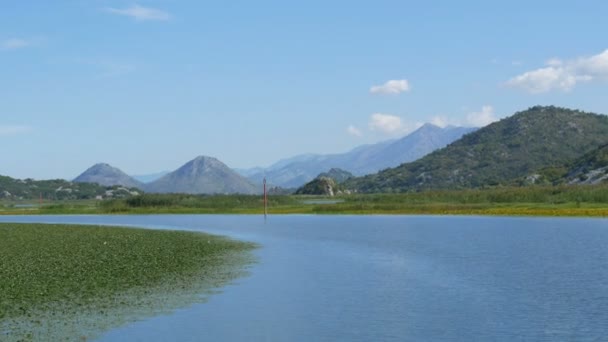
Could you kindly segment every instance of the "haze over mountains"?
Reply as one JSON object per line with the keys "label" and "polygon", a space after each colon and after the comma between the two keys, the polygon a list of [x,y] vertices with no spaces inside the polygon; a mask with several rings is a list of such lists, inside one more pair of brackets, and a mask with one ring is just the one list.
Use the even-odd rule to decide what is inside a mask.
{"label": "haze over mountains", "polygon": [[340,168],[359,176],[376,172],[389,167],[394,167],[406,162],[415,160],[437,149],[445,146],[466,134],[475,131],[476,128],[450,126],[443,128],[428,123],[406,136],[396,140],[390,140],[374,144],[360,146],[346,153],[323,155],[308,154],[282,160],[265,169],[258,168],[238,171],[255,183],[261,183],[265,176],[272,185],[288,188],[298,187],[312,180],[319,174],[333,168]]}
{"label": "haze over mountains", "polygon": [[152,173],[148,174],[136,175],[131,175],[132,178],[140,182],[145,183],[153,182],[154,181],[171,172],[169,171],[162,171],[160,172]]}
{"label": "haze over mountains", "polygon": [[[194,159],[173,172],[140,176],[141,181],[129,176],[117,168],[104,163],[96,164],[77,177],[74,181],[96,183],[107,186],[118,185],[129,187],[137,187],[147,192],[160,193],[201,193],[205,194],[226,193],[235,193],[250,194],[259,193],[264,175],[268,178],[269,184],[288,188],[301,186],[321,173],[343,165],[345,170],[360,175],[414,159],[449,143],[475,128],[451,127],[441,128],[430,124],[426,124],[411,134],[400,139],[387,141],[375,144],[360,146],[346,153],[329,155],[302,155],[282,160],[267,169],[257,168],[246,170],[239,170],[240,174],[231,169],[216,158],[201,156]],[[242,175],[248,175],[247,179]]]}
{"label": "haze over mountains", "polygon": [[[265,170],[259,169],[241,170],[239,174],[215,158],[202,156],[195,158],[176,170],[150,183],[141,183],[118,169],[106,164],[96,164],[73,181],[141,188],[145,191],[162,193],[175,192],[198,194],[234,193],[255,194],[261,191],[261,178],[266,176],[270,184],[286,187],[300,186],[331,169],[345,177],[340,187],[346,191],[367,192],[399,192],[432,189],[474,188],[501,185],[555,184],[594,184],[608,180],[608,116],[550,106],[536,106],[479,129],[456,127],[441,128],[428,124],[403,138],[370,145],[361,146],[343,154],[321,155],[302,155],[280,161]],[[378,173],[347,179],[351,173],[358,175],[382,168]],[[248,180],[242,174],[249,174]],[[416,160],[404,163],[408,159]]]}

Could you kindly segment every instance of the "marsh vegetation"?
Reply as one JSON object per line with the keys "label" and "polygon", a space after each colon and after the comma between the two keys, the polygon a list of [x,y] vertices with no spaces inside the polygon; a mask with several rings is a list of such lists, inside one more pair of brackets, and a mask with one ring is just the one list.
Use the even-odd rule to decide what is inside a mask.
{"label": "marsh vegetation", "polygon": [[116,227],[1,223],[0,231],[0,340],[45,339],[55,340],[80,336],[88,337],[109,327],[119,325],[125,322],[203,300],[202,294],[229,282],[243,273],[243,266],[252,260],[249,252],[255,245],[206,234],[180,231],[161,231]]}

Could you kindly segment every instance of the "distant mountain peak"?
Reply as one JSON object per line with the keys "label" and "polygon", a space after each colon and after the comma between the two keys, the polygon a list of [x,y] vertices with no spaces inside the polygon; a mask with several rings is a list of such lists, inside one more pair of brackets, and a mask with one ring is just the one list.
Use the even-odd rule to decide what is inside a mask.
{"label": "distant mountain peak", "polygon": [[95,164],[88,168],[91,169],[108,168],[113,168],[110,164],[101,162]]}
{"label": "distant mountain peak", "polygon": [[219,160],[217,158],[209,156],[201,155],[200,155],[191,160],[191,161],[195,162],[199,162],[214,161],[219,162]]}
{"label": "distant mountain peak", "polygon": [[169,193],[219,194],[232,193],[253,194],[260,191],[246,179],[237,173],[215,157],[200,155],[189,161],[176,170],[167,174],[153,182],[146,185],[145,189],[150,192]]}
{"label": "distant mountain peak", "polygon": [[142,183],[134,179],[119,169],[107,163],[97,163],[90,167],[72,181],[83,183],[96,183],[105,186],[111,186],[118,185],[128,187],[137,187],[141,189]]}
{"label": "distant mountain peak", "polygon": [[432,123],[427,123],[429,122],[425,123],[421,126],[418,129],[418,130],[423,129],[441,129],[443,128],[439,126]]}

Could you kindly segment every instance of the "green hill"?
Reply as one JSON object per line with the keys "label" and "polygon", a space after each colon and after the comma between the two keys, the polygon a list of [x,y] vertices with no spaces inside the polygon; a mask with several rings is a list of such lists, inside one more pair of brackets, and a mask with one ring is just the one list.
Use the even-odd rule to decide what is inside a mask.
{"label": "green hill", "polygon": [[296,190],[295,194],[316,195],[322,195],[333,196],[337,193],[341,192],[342,190],[341,184],[346,181],[354,177],[352,173],[338,168],[333,168],[328,171],[320,174],[314,179]]}
{"label": "green hill", "polygon": [[457,141],[414,162],[387,169],[375,174],[349,180],[345,184],[346,188],[364,192],[401,192],[420,189],[471,188],[512,183],[516,180],[533,174],[540,169],[556,166],[562,166],[608,142],[608,116],[551,106],[547,107],[536,106],[466,135]]}
{"label": "green hill", "polygon": [[298,189],[296,190],[295,194],[300,195],[319,195],[334,196],[339,185],[332,178],[326,177],[318,177],[313,180],[307,183]]}
{"label": "green hill", "polygon": [[62,179],[48,180],[38,180],[28,179],[22,180],[0,175],[0,199],[15,200],[28,200],[37,199],[41,197],[46,200],[64,200],[87,199],[93,199],[100,195],[103,198],[122,198],[137,194],[138,189],[119,187],[121,186],[102,186],[98,184],[70,182]]}
{"label": "green hill", "polygon": [[320,174],[315,178],[318,178],[325,177],[333,179],[337,184],[340,184],[351,178],[355,177],[354,176],[353,174],[349,172],[339,168],[333,168],[328,171]]}

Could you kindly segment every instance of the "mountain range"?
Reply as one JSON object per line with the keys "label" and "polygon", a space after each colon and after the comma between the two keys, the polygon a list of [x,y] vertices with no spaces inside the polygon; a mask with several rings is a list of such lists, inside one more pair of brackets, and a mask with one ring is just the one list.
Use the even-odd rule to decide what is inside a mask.
{"label": "mountain range", "polygon": [[608,143],[608,116],[551,106],[536,106],[489,125],[465,136],[444,148],[437,150],[418,160],[385,170],[378,173],[348,180],[343,184],[346,188],[361,192],[400,192],[425,189],[467,188],[514,184],[519,179],[536,175],[540,170],[572,163],[576,159]]}
{"label": "mountain range", "polygon": [[204,156],[199,156],[185,164],[175,171],[166,173],[154,181],[143,183],[129,176],[117,168],[104,163],[95,164],[73,180],[78,183],[95,183],[106,186],[115,185],[138,188],[150,193],[179,193],[202,194],[231,194],[235,193],[246,194],[253,194],[261,192],[258,188],[246,179],[215,158]]}
{"label": "mountain range", "polygon": [[[414,159],[448,143],[475,129],[470,128],[454,127],[440,128],[434,125],[426,124],[411,134],[403,138],[370,145],[363,145],[343,154],[323,155],[301,155],[277,162],[267,169],[257,168],[239,170],[240,174],[231,169],[216,158],[200,156],[190,161],[175,171],[148,175],[136,176],[140,179],[128,175],[117,168],[104,163],[95,164],[73,180],[76,182],[96,183],[105,186],[116,185],[139,188],[147,192],[158,193],[200,193],[204,194],[227,193],[255,194],[260,192],[262,180],[266,176],[271,186],[289,188],[300,186],[316,177],[319,173],[330,170],[337,173],[339,165],[346,165],[347,171],[354,170],[358,175]],[[353,176],[347,172],[348,177]]]}
{"label": "mountain range", "polygon": [[403,163],[415,160],[437,149],[445,146],[465,135],[476,130],[476,128],[458,127],[450,126],[443,128],[428,123],[401,139],[384,141],[379,143],[360,146],[346,153],[322,155],[310,154],[301,155],[291,158],[282,160],[265,169],[257,168],[238,171],[255,183],[261,183],[264,177],[273,185],[288,188],[298,187],[313,179],[320,173],[333,168],[339,168],[359,176],[376,172],[383,169],[397,166]]}
{"label": "mountain range", "polygon": [[151,182],[144,183],[107,164],[96,164],[75,179],[75,183],[95,183],[105,186],[137,187],[147,192],[170,193],[176,192],[200,194],[230,193],[255,194],[260,192],[262,179],[265,175],[272,189],[300,186],[320,175],[317,179],[332,179],[345,192],[402,192],[429,189],[452,189],[507,185],[552,184],[594,184],[608,180],[608,116],[552,106],[535,106],[479,129],[455,127],[441,128],[427,124],[404,138],[358,147],[344,154],[314,155],[302,155],[282,160],[265,169],[257,168],[235,172],[216,158],[200,156]]}

